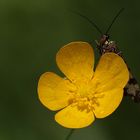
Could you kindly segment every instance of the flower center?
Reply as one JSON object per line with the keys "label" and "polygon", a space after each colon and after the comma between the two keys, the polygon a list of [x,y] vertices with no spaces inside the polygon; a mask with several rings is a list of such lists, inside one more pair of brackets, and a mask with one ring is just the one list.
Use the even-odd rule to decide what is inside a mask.
{"label": "flower center", "polygon": [[99,102],[98,99],[103,97],[104,95],[100,93],[96,92],[96,85],[93,89],[93,85],[91,90],[91,86],[88,84],[86,84],[82,85],[84,84],[77,86],[77,90],[73,92],[73,96],[72,94],[73,97],[70,101],[69,99],[69,103],[73,106],[77,106],[79,110],[87,110],[87,112],[92,111],[96,110],[95,109],[95,106],[99,106]]}

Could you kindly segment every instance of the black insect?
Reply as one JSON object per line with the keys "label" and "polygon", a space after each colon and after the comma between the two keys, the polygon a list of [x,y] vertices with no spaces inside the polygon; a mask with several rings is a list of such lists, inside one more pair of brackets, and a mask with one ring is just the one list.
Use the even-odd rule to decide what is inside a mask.
{"label": "black insect", "polygon": [[[108,33],[112,26],[115,21],[120,14],[124,9],[122,8],[113,19],[106,32],[104,33],[106,34],[103,34],[99,27],[91,20],[87,17],[81,14],[76,12],[76,14],[77,14],[90,22],[98,31],[101,35],[101,38],[97,41],[96,39],[95,41],[100,54],[103,55],[104,53],[111,52],[115,53],[122,57],[124,59],[122,55],[122,53],[119,49],[115,42],[116,41],[112,41],[108,38],[110,38],[108,34]],[[124,89],[124,95],[126,96],[130,96],[134,102],[140,102],[140,89],[139,85],[137,81],[133,76],[131,73],[130,69],[128,66],[129,72],[129,80],[127,84]],[[124,61],[126,62],[125,59]]]}

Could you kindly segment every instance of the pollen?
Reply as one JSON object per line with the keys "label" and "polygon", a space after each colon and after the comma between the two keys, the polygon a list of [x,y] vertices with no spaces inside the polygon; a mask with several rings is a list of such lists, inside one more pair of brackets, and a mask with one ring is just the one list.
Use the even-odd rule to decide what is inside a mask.
{"label": "pollen", "polygon": [[91,90],[89,85],[86,85],[82,86],[78,86],[76,91],[72,92],[73,96],[72,94],[73,98],[69,100],[69,104],[71,104],[71,106],[77,106],[78,109],[82,111],[85,110],[88,112],[90,111],[94,111],[96,106],[98,106],[101,104],[98,101],[98,99],[103,97],[105,96],[101,93],[96,92],[96,87],[93,91],[93,89]]}

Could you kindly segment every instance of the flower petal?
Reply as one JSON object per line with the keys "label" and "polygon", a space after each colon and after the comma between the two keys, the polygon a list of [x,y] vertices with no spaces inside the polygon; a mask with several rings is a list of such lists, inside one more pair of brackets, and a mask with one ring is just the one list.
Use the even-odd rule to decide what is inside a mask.
{"label": "flower petal", "polygon": [[95,108],[94,112],[96,117],[99,118],[103,118],[109,115],[114,112],[119,105],[122,99],[123,95],[123,89],[112,89],[114,90],[107,91],[102,93],[103,96],[97,99],[98,105],[95,106],[94,108]]}
{"label": "flower petal", "polygon": [[81,80],[81,81],[84,80],[88,79],[88,80],[92,78],[93,74],[94,56],[93,50],[91,46],[87,43],[86,42],[82,42],[78,41],[80,42],[72,42],[66,45],[58,51],[56,58],[57,64],[61,71],[65,74],[67,78],[74,82]]}
{"label": "flower petal", "polygon": [[68,101],[71,97],[71,93],[74,89],[74,85],[71,84],[69,80],[64,79],[55,74],[51,72],[47,72],[43,74],[42,74],[39,80],[38,87],[38,92],[39,98],[43,105],[50,109],[51,110],[57,110],[61,109],[65,107],[70,103]]}
{"label": "flower petal", "polygon": [[114,53],[107,53],[103,55],[102,55],[95,71],[94,76],[92,81],[94,86],[95,84],[97,92],[102,92],[110,90],[116,88],[124,88],[128,81],[129,77],[129,72],[127,67],[125,63],[121,57]]}
{"label": "flower petal", "polygon": [[69,105],[69,106],[58,112],[55,116],[55,118],[56,122],[57,122],[61,125],[67,128],[81,128],[85,127],[89,125],[95,120],[93,112],[89,111],[91,112],[87,112],[86,110],[80,110],[76,107],[78,106]]}

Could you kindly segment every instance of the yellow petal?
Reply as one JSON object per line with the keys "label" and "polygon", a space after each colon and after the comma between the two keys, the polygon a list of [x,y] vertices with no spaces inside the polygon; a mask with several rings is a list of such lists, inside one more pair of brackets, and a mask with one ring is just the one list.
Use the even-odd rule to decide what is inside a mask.
{"label": "yellow petal", "polygon": [[107,53],[103,55],[102,55],[95,71],[94,76],[92,81],[95,86],[96,84],[96,88],[97,92],[102,92],[110,90],[116,88],[124,88],[127,83],[129,78],[129,74],[128,69],[124,61],[121,57],[114,53]]}
{"label": "yellow petal", "polygon": [[69,105],[69,106],[58,112],[55,116],[55,120],[61,125],[67,128],[81,128],[85,127],[89,125],[95,120],[93,112],[89,111],[91,112],[88,112],[85,110],[82,111],[77,108],[77,106],[75,106]]}
{"label": "yellow petal", "polygon": [[55,74],[51,72],[47,72],[43,74],[42,74],[39,80],[38,87],[38,92],[39,98],[43,105],[45,106],[51,110],[57,110],[61,109],[65,107],[69,104],[68,101],[71,97],[71,93],[74,89],[74,86],[69,82],[71,81],[62,78]]}
{"label": "yellow petal", "polygon": [[66,45],[58,51],[56,58],[57,64],[61,71],[65,74],[67,78],[74,82],[81,80],[81,81],[84,80],[91,79],[91,78],[93,75],[94,56],[93,50],[91,46],[87,43],[86,42],[82,42],[78,41],[80,42],[72,42]]}
{"label": "yellow petal", "polygon": [[119,105],[122,99],[123,95],[123,89],[114,89],[109,91],[103,92],[101,95],[103,96],[97,99],[98,105],[95,106],[94,108],[95,108],[94,112],[96,117],[99,118],[103,118],[109,115],[114,112]]}

